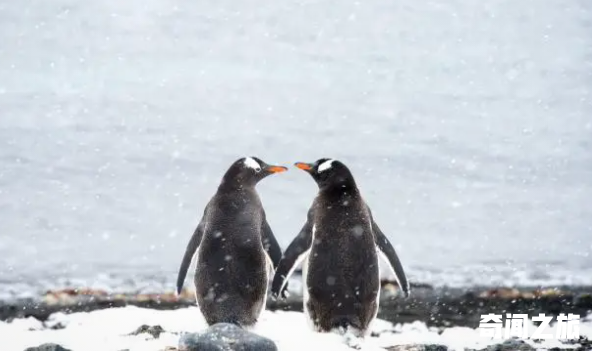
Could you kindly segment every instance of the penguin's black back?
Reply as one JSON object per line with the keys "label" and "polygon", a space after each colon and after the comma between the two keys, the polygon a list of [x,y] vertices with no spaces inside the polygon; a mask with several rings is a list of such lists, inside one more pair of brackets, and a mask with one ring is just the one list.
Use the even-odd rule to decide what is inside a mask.
{"label": "penguin's black back", "polygon": [[199,249],[195,277],[196,293],[199,305],[206,313],[206,319],[210,322],[230,322],[242,325],[250,325],[254,323],[265,300],[267,285],[267,261],[261,240],[261,235],[264,216],[261,201],[254,188],[242,188],[231,191],[220,190],[213,198],[208,206],[203,239]]}
{"label": "penguin's black back", "polygon": [[311,310],[322,315],[315,319],[321,327],[327,330],[347,323],[351,326],[362,328],[370,321],[374,313],[373,308],[379,291],[378,260],[371,224],[371,217],[363,200],[356,188],[348,190],[336,188],[320,192],[313,205],[314,223],[313,242],[308,261],[307,283],[311,300],[309,304],[319,306]]}

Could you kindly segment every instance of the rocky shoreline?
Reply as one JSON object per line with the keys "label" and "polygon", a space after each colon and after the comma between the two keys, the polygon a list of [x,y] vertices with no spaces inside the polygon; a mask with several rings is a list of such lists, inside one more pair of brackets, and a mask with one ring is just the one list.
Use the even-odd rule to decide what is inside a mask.
{"label": "rocky shoreline", "polygon": [[[592,312],[592,287],[558,287],[548,288],[534,287],[512,288],[494,288],[478,287],[462,289],[434,288],[428,285],[417,285],[412,287],[412,296],[406,299],[400,298],[395,283],[383,282],[378,317],[392,323],[425,322],[428,326],[447,327],[456,326],[477,327],[482,314],[507,312],[534,315],[541,313],[556,315],[560,313],[569,313],[578,314],[583,317]],[[0,301],[0,320],[9,321],[15,318],[33,317],[43,322],[52,314],[58,312],[70,313],[77,312],[85,312],[129,305],[160,310],[171,310],[195,305],[194,293],[185,290],[178,298],[174,293],[139,294],[113,293],[90,289],[66,289],[47,292],[42,298],[7,301]],[[268,310],[302,311],[302,297],[293,295],[287,299],[275,301],[270,299],[266,302]]]}
{"label": "rocky shoreline", "polygon": [[[416,285],[412,287],[412,296],[407,299],[400,297],[396,284],[385,281],[382,288],[378,317],[392,323],[402,323],[423,322],[428,326],[442,330],[453,327],[467,327],[473,329],[478,327],[481,314],[500,313],[526,314],[530,317],[542,313],[555,316],[561,313],[577,314],[584,318],[592,313],[592,287],[562,287],[544,288],[538,287],[506,288],[492,288],[478,287],[461,289],[441,288],[434,288],[428,285]],[[15,319],[31,317],[45,323],[51,314],[59,312],[63,313],[90,312],[103,309],[130,306],[160,310],[173,310],[195,306],[194,293],[185,290],[179,297],[172,293],[155,294],[113,293],[90,289],[65,289],[48,292],[39,299],[0,301],[0,320],[10,322]],[[286,300],[268,300],[266,308],[270,311],[302,311],[302,300],[300,296],[293,295]],[[536,350],[533,346],[519,340],[508,340],[502,344],[488,347],[486,350]],[[386,347],[390,350],[447,350],[446,346],[418,344]],[[572,342],[578,348],[552,348],[552,350],[592,350],[592,343],[586,336]],[[163,328],[144,325],[138,329],[138,333],[148,333],[156,338],[163,332]],[[46,348],[31,347],[30,350],[51,350]],[[234,335],[242,335],[237,330]]]}

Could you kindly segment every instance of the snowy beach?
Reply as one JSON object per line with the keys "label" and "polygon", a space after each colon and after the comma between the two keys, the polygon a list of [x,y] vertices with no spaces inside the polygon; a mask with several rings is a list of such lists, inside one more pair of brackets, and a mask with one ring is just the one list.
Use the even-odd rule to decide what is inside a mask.
{"label": "snowy beach", "polygon": [[[88,313],[65,314],[61,313],[52,314],[46,322],[41,322],[33,318],[15,319],[10,323],[0,322],[0,337],[10,337],[0,342],[0,350],[20,350],[46,343],[54,343],[73,350],[163,350],[177,347],[182,333],[202,331],[207,326],[201,317],[198,309],[194,307],[166,311],[133,307],[100,310]],[[397,346],[405,350],[426,348],[422,345],[441,345],[450,350],[483,349],[492,345],[502,343],[505,339],[493,339],[481,337],[478,329],[464,327],[442,328],[428,328],[423,322],[395,325],[383,320],[377,320],[373,326],[371,336],[360,342],[358,347],[364,350],[377,350],[392,349]],[[302,313],[278,311],[276,312],[266,311],[262,314],[260,322],[252,331],[258,334],[271,339],[277,344],[279,350],[355,350],[344,336],[334,333],[320,334],[311,331]],[[541,342],[525,341],[525,343],[539,349],[560,348],[578,348],[578,344],[552,339]],[[592,315],[580,324],[580,334],[592,337]],[[160,326],[162,333],[153,334],[147,333],[131,334],[143,325]],[[531,321],[527,326],[531,333],[534,329]]]}
{"label": "snowy beach", "polygon": [[[592,291],[589,287],[575,290],[553,288],[521,290],[508,288],[469,290],[414,288],[414,297],[404,300],[398,296],[391,283],[384,283],[379,313],[368,337],[362,341],[354,341],[338,333],[320,334],[311,330],[302,311],[302,304],[295,279],[291,297],[284,301],[268,301],[267,310],[262,314],[260,322],[252,331],[275,342],[279,350],[346,350],[359,348],[367,350],[400,349],[424,350],[445,349],[451,350],[482,349],[505,342],[508,338],[493,339],[480,336],[478,325],[481,314],[504,313],[528,314],[530,318],[542,313],[553,315],[560,313],[580,314],[579,335],[592,338]],[[58,344],[68,349],[83,350],[158,350],[178,348],[181,336],[185,333],[203,331],[207,327],[195,303],[192,291],[186,291],[178,298],[173,294],[111,294],[98,290],[52,291],[41,299],[0,303],[0,336],[11,338],[0,342],[0,350],[19,350],[47,343]],[[589,340],[550,339],[541,341],[527,340],[522,343],[517,339],[498,349],[570,349],[579,348],[592,349]],[[530,320],[526,326],[529,334],[533,334],[534,324]],[[544,332],[554,334],[557,322]]]}

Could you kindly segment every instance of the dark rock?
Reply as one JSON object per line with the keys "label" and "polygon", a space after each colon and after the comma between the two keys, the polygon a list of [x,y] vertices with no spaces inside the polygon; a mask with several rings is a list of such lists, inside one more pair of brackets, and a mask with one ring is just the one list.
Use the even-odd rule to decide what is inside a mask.
{"label": "dark rock", "polygon": [[147,333],[151,335],[156,339],[158,339],[161,333],[165,332],[165,331],[160,325],[150,326],[146,325],[142,325],[135,331],[129,334],[132,335],[138,335],[143,333]]}
{"label": "dark rock", "polygon": [[182,336],[179,341],[179,350],[192,351],[277,351],[278,349],[275,343],[269,339],[247,331],[234,324],[223,323],[219,323],[209,327],[208,329],[200,333],[189,333]]}
{"label": "dark rock", "polygon": [[592,351],[592,340],[589,339],[583,336],[581,336],[580,339],[579,344],[580,342],[580,347],[584,350],[588,351]]}
{"label": "dark rock", "polygon": [[576,307],[587,308],[592,308],[592,294],[588,293],[582,293],[584,294],[580,294],[575,298],[574,303]]}
{"label": "dark rock", "polygon": [[62,346],[58,344],[52,343],[47,343],[34,347],[26,348],[25,351],[70,351],[70,349],[67,349]]}
{"label": "dark rock", "polygon": [[422,345],[416,345],[411,344],[407,345],[398,345],[385,348],[385,350],[390,351],[419,351],[423,350],[422,347]]}
{"label": "dark rock", "polygon": [[434,344],[429,344],[425,345],[425,351],[447,351],[448,349],[448,347],[444,345]]}
{"label": "dark rock", "polygon": [[481,351],[535,351],[536,349],[522,340],[516,339],[509,339],[500,344],[490,345]]}
{"label": "dark rock", "polygon": [[566,348],[554,347],[547,350],[550,351],[578,351],[583,350],[585,349],[577,348]]}
{"label": "dark rock", "polygon": [[391,351],[447,351],[448,347],[443,345],[435,344],[410,344],[408,345],[399,345],[386,348],[386,350]]}
{"label": "dark rock", "polygon": [[57,323],[53,325],[47,325],[45,322],[44,324],[48,329],[53,330],[58,330],[65,329],[66,326],[60,322]]}
{"label": "dark rock", "polygon": [[592,341],[588,339],[588,338],[584,336],[581,336],[577,339],[573,339],[565,340],[563,343],[579,346],[574,350],[583,351],[592,351]]}

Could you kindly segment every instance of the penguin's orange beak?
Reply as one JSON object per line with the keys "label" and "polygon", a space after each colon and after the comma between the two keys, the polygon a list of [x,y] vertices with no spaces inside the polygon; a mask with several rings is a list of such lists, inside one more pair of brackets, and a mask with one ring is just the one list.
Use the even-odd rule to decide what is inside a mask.
{"label": "penguin's orange beak", "polygon": [[265,169],[271,173],[279,173],[284,172],[288,170],[288,168],[281,166],[269,166]]}
{"label": "penguin's orange beak", "polygon": [[295,163],[295,166],[303,170],[308,171],[312,170],[312,165],[307,163],[300,162],[296,162],[298,163]]}

